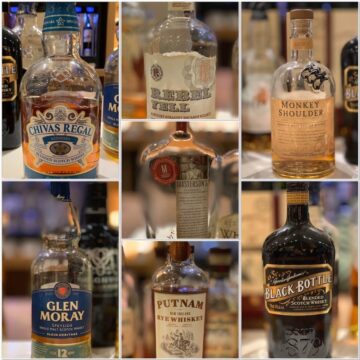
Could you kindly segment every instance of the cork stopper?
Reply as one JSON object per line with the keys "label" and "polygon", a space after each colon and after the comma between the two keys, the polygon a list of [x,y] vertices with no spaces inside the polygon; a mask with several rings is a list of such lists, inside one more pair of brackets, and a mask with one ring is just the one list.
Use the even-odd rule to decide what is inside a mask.
{"label": "cork stopper", "polygon": [[179,262],[187,260],[191,254],[191,247],[189,243],[187,242],[181,242],[175,241],[170,243],[169,250],[170,257],[174,260]]}
{"label": "cork stopper", "polygon": [[290,20],[295,20],[299,19],[304,20],[312,20],[313,18],[313,11],[309,9],[295,9],[290,11]]}

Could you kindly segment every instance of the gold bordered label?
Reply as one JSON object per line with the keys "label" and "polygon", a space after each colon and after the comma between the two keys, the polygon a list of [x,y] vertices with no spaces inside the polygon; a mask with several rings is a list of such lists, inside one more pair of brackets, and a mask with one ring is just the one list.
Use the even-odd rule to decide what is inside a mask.
{"label": "gold bordered label", "polygon": [[327,313],[331,310],[332,302],[333,270],[331,265],[327,264],[307,265],[285,265],[267,264],[264,269],[264,292],[265,306],[268,313],[272,314],[294,316],[305,316],[323,314]]}
{"label": "gold bordered label", "polygon": [[358,113],[358,66],[347,66],[344,71],[344,107],[346,111],[351,112]]}
{"label": "gold bordered label", "polygon": [[287,192],[287,202],[289,205],[304,204],[308,204],[309,200],[309,193],[307,192]]}
{"label": "gold bordered label", "polygon": [[313,39],[311,38],[293,38],[295,39],[290,39],[290,43],[291,49],[298,50],[309,50],[313,48]]}
{"label": "gold bordered label", "polygon": [[13,101],[17,96],[18,91],[17,86],[17,76],[18,78],[17,69],[17,65],[16,61],[13,57],[9,56],[3,56],[2,59],[2,102],[8,102]]}

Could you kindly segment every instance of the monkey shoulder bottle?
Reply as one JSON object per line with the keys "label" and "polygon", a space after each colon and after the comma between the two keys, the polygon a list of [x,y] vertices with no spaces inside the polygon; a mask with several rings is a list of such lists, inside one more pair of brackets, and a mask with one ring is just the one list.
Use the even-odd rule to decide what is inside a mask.
{"label": "monkey shoulder bottle", "polygon": [[269,329],[268,334],[269,356],[277,358],[325,358],[331,356],[331,332],[333,277],[335,258],[335,251],[333,242],[327,234],[312,225],[309,218],[308,203],[309,195],[307,183],[287,183],[287,220],[284,226],[272,233],[265,241],[262,252],[264,271],[264,294],[266,313]]}

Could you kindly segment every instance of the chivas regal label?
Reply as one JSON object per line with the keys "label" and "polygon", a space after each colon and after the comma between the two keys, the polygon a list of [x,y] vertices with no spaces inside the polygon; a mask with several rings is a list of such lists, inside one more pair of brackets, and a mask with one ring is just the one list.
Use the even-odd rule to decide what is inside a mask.
{"label": "chivas regal label", "polygon": [[182,119],[211,118],[215,118],[215,83],[216,57],[206,57],[196,52],[183,53],[177,52],[157,54],[145,54],[146,88],[147,86],[147,114],[149,118]]}
{"label": "chivas regal label", "polygon": [[18,76],[17,71],[17,64],[14,58],[10,56],[3,56],[2,59],[2,102],[8,102],[13,101],[17,96],[18,92],[17,85],[17,80]]}
{"label": "chivas regal label", "polygon": [[332,305],[333,271],[332,267],[328,264],[310,265],[281,265],[267,264],[264,269],[264,290],[265,306],[268,313],[272,314],[296,316],[304,316],[322,314],[328,313],[331,309]]}
{"label": "chivas regal label", "polygon": [[358,66],[348,66],[344,71],[344,107],[346,111],[351,112],[358,112]]}
{"label": "chivas regal label", "polygon": [[104,86],[104,105],[103,120],[105,124],[113,128],[116,131],[112,131],[108,127],[104,127],[103,132],[103,143],[109,148],[117,151],[119,146],[118,142],[119,140],[119,135],[117,131],[119,124],[119,115],[118,111],[119,97],[119,88],[118,84],[108,84]]}
{"label": "chivas regal label", "polygon": [[176,226],[178,238],[208,238],[208,223],[209,179],[209,157],[202,155],[184,155],[177,157],[173,156],[157,158],[150,163],[150,169],[153,179],[157,182],[162,185],[174,186],[176,194]]}
{"label": "chivas regal label", "polygon": [[154,292],[154,301],[156,337],[156,358],[203,358],[203,353],[204,331],[206,307],[206,292],[194,294],[174,294]]}
{"label": "chivas regal label", "polygon": [[59,282],[46,285],[41,289],[33,291],[32,296],[32,357],[42,358],[49,357],[55,358],[62,357],[71,357],[76,358],[89,357],[91,353],[90,335],[91,331],[91,307],[92,299],[90,291],[82,290],[71,284]]}
{"label": "chivas regal label", "polygon": [[[309,157],[322,156],[334,148],[334,98],[330,97],[325,99],[302,100],[282,99],[272,98],[271,108],[272,118],[272,129],[271,133],[272,139],[272,147],[273,153],[280,155],[284,158],[292,159],[295,157],[302,159]],[[301,95],[299,91],[299,99],[301,99]]]}
{"label": "chivas regal label", "polygon": [[95,127],[92,123],[91,118],[87,116],[84,111],[79,112],[63,105],[57,105],[42,112],[38,110],[35,115],[30,117],[26,129],[29,141],[29,148],[31,153],[35,159],[35,165],[38,167],[44,163],[56,166],[65,166],[74,164],[78,164],[83,168],[86,164],[86,157],[93,152],[93,141],[95,133]]}

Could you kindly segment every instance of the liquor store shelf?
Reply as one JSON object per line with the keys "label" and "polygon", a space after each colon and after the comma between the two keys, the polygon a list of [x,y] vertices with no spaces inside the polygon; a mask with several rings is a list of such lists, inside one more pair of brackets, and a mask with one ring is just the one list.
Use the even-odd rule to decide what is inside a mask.
{"label": "liquor store shelf", "polygon": [[[3,156],[2,161],[3,165],[2,174],[4,180],[11,179],[23,179],[24,177],[23,161],[22,160],[23,156],[21,147],[14,150],[7,151],[3,151]],[[109,158],[109,157],[101,146],[99,166],[98,169],[98,178],[118,180],[119,163]]]}

